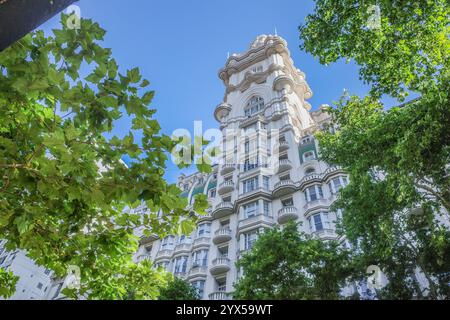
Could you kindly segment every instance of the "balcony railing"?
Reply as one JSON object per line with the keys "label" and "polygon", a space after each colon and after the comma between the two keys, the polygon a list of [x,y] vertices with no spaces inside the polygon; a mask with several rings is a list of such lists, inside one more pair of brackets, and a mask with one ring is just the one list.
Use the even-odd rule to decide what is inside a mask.
{"label": "balcony railing", "polygon": [[329,201],[325,199],[318,199],[306,203],[304,206],[304,212],[306,215],[309,211],[318,207],[326,207],[329,205]]}
{"label": "balcony railing", "polygon": [[220,202],[215,208],[212,214],[213,218],[217,219],[232,213],[234,208],[232,203],[230,202]]}
{"label": "balcony railing", "polygon": [[186,279],[187,275],[187,272],[183,271],[179,272],[174,272],[174,276],[181,279]]}
{"label": "balcony railing", "polygon": [[173,250],[165,249],[160,251],[159,251],[156,256],[155,259],[168,258],[170,258],[172,256]]}
{"label": "balcony railing", "polygon": [[308,184],[312,182],[322,182],[323,178],[323,174],[313,173],[311,174],[309,174],[303,177],[299,184],[300,189],[302,189]]}
{"label": "balcony railing", "polygon": [[176,245],[174,250],[177,251],[190,251],[192,247],[192,243],[181,243]]}
{"label": "balcony railing", "polygon": [[209,300],[229,300],[230,298],[230,294],[226,292],[222,291],[216,291],[218,292],[214,292],[210,294],[209,295]]}
{"label": "balcony railing", "polygon": [[252,216],[239,221],[238,226],[239,229],[243,229],[252,226],[252,227],[260,224],[264,224],[270,226],[274,223],[273,218],[272,216],[269,216],[265,214],[257,214],[259,215]]}
{"label": "balcony railing", "polygon": [[231,239],[231,229],[227,228],[222,228],[215,231],[213,241],[216,244],[228,241]]}
{"label": "balcony railing", "polygon": [[286,141],[281,141],[280,143],[279,141],[278,147],[278,151],[282,152],[283,151],[288,150],[290,147],[289,143]]}
{"label": "balcony railing", "polygon": [[275,184],[273,192],[273,195],[277,197],[283,195],[284,195],[295,190],[296,187],[294,182],[291,180],[282,180]]}
{"label": "balcony railing", "polygon": [[198,266],[193,266],[190,270],[188,275],[190,278],[202,275],[206,275],[207,273],[207,269],[208,269],[206,265],[200,265]]}
{"label": "balcony railing", "polygon": [[237,165],[233,164],[227,163],[229,164],[223,164],[221,170],[221,174],[223,175],[231,172],[235,170]]}
{"label": "balcony railing", "polygon": [[225,181],[220,184],[218,190],[219,194],[223,194],[229,192],[233,190],[235,186],[233,181],[229,180],[230,181]]}
{"label": "balcony railing", "polygon": [[230,259],[226,257],[220,257],[213,260],[212,263],[210,270],[211,274],[215,275],[218,274],[226,272],[230,270]]}
{"label": "balcony railing", "polygon": [[297,219],[298,217],[298,210],[296,207],[292,206],[286,206],[288,207],[284,207],[278,211],[278,222],[281,223],[279,224],[284,223],[292,219]]}
{"label": "balcony railing", "polygon": [[280,160],[279,161],[279,165],[278,172],[287,171],[285,170],[290,170],[292,168],[292,164],[290,160],[288,159],[282,159]]}
{"label": "balcony railing", "polygon": [[313,232],[313,236],[320,239],[333,239],[337,237],[335,230],[331,229],[324,229],[317,231]]}
{"label": "balcony railing", "polygon": [[193,244],[193,248],[196,248],[200,246],[209,246],[210,244],[210,237],[209,235],[207,236],[202,236],[198,238],[194,239]]}

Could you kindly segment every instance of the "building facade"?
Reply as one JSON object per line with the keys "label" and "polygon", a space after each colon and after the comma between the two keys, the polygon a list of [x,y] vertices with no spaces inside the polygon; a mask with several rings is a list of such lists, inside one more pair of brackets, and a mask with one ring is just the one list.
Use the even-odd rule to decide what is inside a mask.
{"label": "building facade", "polygon": [[330,212],[330,206],[336,198],[337,191],[348,183],[348,177],[343,171],[318,160],[319,148],[313,136],[314,131],[328,129],[330,118],[322,105],[316,112],[311,112],[311,106],[307,101],[312,95],[304,74],[294,66],[285,40],[278,36],[263,35],[256,38],[245,53],[231,55],[224,66],[218,73],[225,86],[224,100],[215,108],[214,115],[219,124],[223,141],[221,158],[211,174],[198,173],[188,176],[180,175],[178,185],[191,205],[196,194],[203,193],[207,195],[210,205],[207,216],[201,218],[193,234],[181,236],[169,236],[163,239],[155,237],[142,237],[136,260],[147,259],[186,280],[198,289],[202,299],[218,300],[229,299],[234,285],[240,274],[235,265],[236,261],[251,248],[260,233],[279,224],[284,224],[292,219],[298,221],[301,231],[321,239],[336,239],[335,224],[340,212]]}
{"label": "building facade", "polygon": [[53,285],[52,274],[52,270],[37,266],[34,261],[27,257],[23,250],[7,251],[5,248],[5,241],[0,239],[0,268],[12,271],[17,276],[19,276],[15,294],[9,299],[14,300],[46,300]]}

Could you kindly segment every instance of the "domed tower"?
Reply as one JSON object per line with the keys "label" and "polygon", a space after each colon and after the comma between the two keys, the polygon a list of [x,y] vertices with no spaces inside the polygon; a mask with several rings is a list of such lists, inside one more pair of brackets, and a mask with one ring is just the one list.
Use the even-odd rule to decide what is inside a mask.
{"label": "domed tower", "polygon": [[278,36],[270,35],[260,35],[253,41],[245,53],[231,55],[218,73],[225,86],[223,101],[214,109],[214,116],[219,123],[223,139],[221,159],[210,174],[195,173],[188,176],[180,175],[177,184],[192,208],[194,195],[202,193],[207,195],[210,205],[208,215],[200,217],[196,230],[189,235],[168,236],[163,239],[148,237],[142,239],[138,257],[149,258],[158,266],[162,266],[179,277],[184,278],[197,288],[203,299],[218,300],[229,299],[235,283],[241,275],[235,264],[240,257],[251,249],[261,232],[278,224],[282,225],[291,220],[300,221],[299,230],[321,239],[335,239],[334,224],[337,215],[329,210],[339,188],[347,183],[346,175],[338,168],[329,166],[318,159],[319,148],[313,136],[314,131],[323,129],[330,120],[325,105],[312,112],[308,100],[313,95],[303,73],[294,66],[285,40]]}
{"label": "domed tower", "polygon": [[[225,295],[222,290],[231,291],[233,284],[240,275],[234,264],[251,246],[261,232],[278,224],[283,224],[292,219],[302,222],[300,229],[307,233],[321,232],[327,228],[331,228],[331,220],[328,210],[332,194],[325,188],[324,174],[328,169],[328,165],[318,160],[318,147],[312,135],[328,118],[324,108],[311,112],[311,105],[307,102],[312,96],[312,92],[306,81],[305,74],[294,66],[285,40],[275,35],[259,35],[245,53],[231,55],[218,73],[225,86],[223,101],[215,108],[214,115],[219,124],[223,137],[222,158],[219,165],[217,195],[213,202],[212,221],[213,243],[210,252],[212,259],[206,289],[211,299],[223,299]],[[321,235],[325,238],[335,238],[334,230]],[[229,231],[230,237],[222,236]]]}

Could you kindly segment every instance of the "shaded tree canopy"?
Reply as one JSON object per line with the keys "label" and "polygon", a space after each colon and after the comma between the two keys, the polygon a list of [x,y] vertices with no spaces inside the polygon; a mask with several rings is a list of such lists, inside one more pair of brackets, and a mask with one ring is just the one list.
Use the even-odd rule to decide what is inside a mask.
{"label": "shaded tree canopy", "polygon": [[[361,98],[356,96],[346,95],[330,110],[335,130],[318,134],[323,160],[340,166],[350,174],[350,184],[342,191],[334,207],[345,209],[341,230],[353,245],[362,269],[372,264],[378,264],[388,277],[389,284],[378,296],[390,298],[440,298],[449,296],[450,246],[449,219],[450,201],[449,148],[450,136],[450,58],[450,5],[448,1],[371,1],[339,0],[327,1],[317,0],[315,12],[307,17],[305,24],[300,27],[302,48],[316,56],[324,65],[341,59],[354,60],[360,67],[360,78],[371,87],[369,96]],[[419,98],[388,110],[379,99],[385,95],[404,100],[411,93]],[[379,26],[374,27],[369,23],[377,10],[379,14]],[[428,289],[421,287],[417,276],[425,277]]]}
{"label": "shaded tree canopy", "polygon": [[340,299],[340,293],[351,270],[349,262],[349,253],[335,241],[324,241],[317,239],[313,239],[298,231],[297,223],[291,222],[282,229],[276,228],[267,230],[261,234],[250,252],[246,253],[237,263],[237,267],[242,269],[243,275],[236,284],[233,296],[236,299],[262,300],[266,299],[283,300],[324,299]]}
{"label": "shaded tree canopy", "polygon": [[199,300],[200,298],[198,293],[196,289],[188,282],[180,278],[174,277],[168,284],[166,287],[161,288],[158,300]]}
{"label": "shaded tree canopy", "polygon": [[[132,257],[138,246],[138,239],[132,232],[138,227],[144,227],[144,235],[155,234],[162,236],[171,233],[189,233],[195,226],[195,217],[186,209],[188,204],[177,187],[166,182],[163,177],[168,154],[177,144],[170,137],[161,133],[159,124],[154,118],[155,110],[148,107],[155,93],[148,89],[149,81],[143,78],[137,67],[122,73],[110,50],[100,46],[106,32],[93,20],[82,19],[80,29],[67,28],[67,16],[62,14],[61,27],[48,36],[42,31],[33,32],[0,53],[0,238],[7,240],[6,249],[11,250],[22,249],[37,264],[53,270],[58,277],[64,277],[68,266],[79,266],[81,270],[81,290],[64,291],[69,297],[84,295],[92,299],[121,299],[125,297],[131,284],[136,287],[136,298],[157,298],[158,289],[168,281],[164,272],[152,269],[149,263],[133,264]],[[130,129],[120,137],[112,134],[118,120],[130,118]],[[207,206],[204,196],[197,196],[194,209],[201,214]],[[129,210],[143,203],[150,209],[145,214],[139,215]],[[2,272],[0,288],[7,288],[13,280]],[[125,157],[130,160],[128,166],[121,160]]]}

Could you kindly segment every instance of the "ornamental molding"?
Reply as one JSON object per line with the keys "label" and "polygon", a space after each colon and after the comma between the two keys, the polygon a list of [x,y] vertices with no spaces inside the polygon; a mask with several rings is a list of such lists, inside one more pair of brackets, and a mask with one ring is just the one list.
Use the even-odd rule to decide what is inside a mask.
{"label": "ornamental molding", "polygon": [[259,45],[255,46],[255,42],[249,50],[243,54],[237,55],[233,55],[229,57],[224,68],[219,71],[219,76],[227,85],[231,75],[242,71],[252,65],[265,59],[274,54],[280,54],[284,53],[289,55],[289,50],[288,50],[286,41],[280,37],[276,36],[266,36]]}
{"label": "ornamental molding", "polygon": [[228,84],[226,87],[226,91],[225,96],[233,92],[238,90],[242,93],[249,89],[252,83],[261,84],[266,82],[269,75],[275,71],[279,71],[288,72],[288,68],[275,64],[271,64],[268,69],[264,71],[255,73],[249,71],[245,73],[244,79],[239,84],[235,85]]}
{"label": "ornamental molding", "polygon": [[[306,82],[304,73],[295,68],[288,49],[286,41],[280,37],[276,36],[264,36],[258,36],[248,51],[239,55],[232,55],[227,61],[225,67],[219,71],[219,78],[223,80],[226,87],[225,101],[228,93],[238,90],[243,92],[249,88],[252,83],[263,83],[271,73],[277,70],[281,70],[292,78],[293,82],[293,90],[297,91],[301,88],[305,99],[312,98],[312,92]],[[258,73],[249,72],[245,74],[245,79],[236,85],[230,85],[229,80],[232,75],[242,71],[255,64],[268,58],[275,54],[280,54],[285,62],[285,66],[273,64],[265,71]]]}

